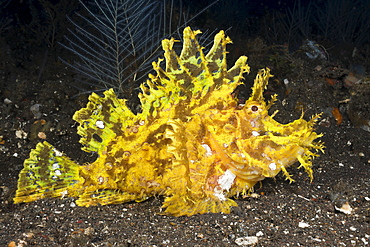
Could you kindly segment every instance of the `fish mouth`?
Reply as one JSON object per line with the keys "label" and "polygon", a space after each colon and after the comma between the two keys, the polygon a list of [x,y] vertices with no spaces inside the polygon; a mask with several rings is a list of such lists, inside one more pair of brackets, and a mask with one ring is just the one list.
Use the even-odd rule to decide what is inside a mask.
{"label": "fish mouth", "polygon": [[[268,145],[264,145],[263,150],[256,156],[250,154],[247,150],[243,151],[242,144],[240,143],[231,154],[225,151],[225,146],[219,143],[215,138],[211,132],[208,133],[207,143],[202,145],[205,149],[208,156],[213,155],[217,155],[218,162],[220,162],[223,170],[230,170],[239,179],[250,182],[257,182],[262,180],[267,177],[274,177],[282,170],[286,171],[285,168],[287,168],[296,162],[305,155],[306,149],[305,147],[299,146],[294,143],[283,145],[279,145],[278,143],[272,142]],[[239,159],[234,154],[238,154],[243,157]],[[306,140],[309,142],[312,140]]]}
{"label": "fish mouth", "polygon": [[262,180],[266,177],[263,174],[263,169],[257,166],[251,166],[246,168],[240,169],[233,164],[229,164],[229,170],[235,174],[238,178],[249,182],[257,182]]}

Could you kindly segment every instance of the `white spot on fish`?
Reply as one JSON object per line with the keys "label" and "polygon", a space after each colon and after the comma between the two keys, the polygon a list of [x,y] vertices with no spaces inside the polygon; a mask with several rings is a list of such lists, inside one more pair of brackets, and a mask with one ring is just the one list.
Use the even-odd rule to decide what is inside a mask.
{"label": "white spot on fish", "polygon": [[101,177],[98,178],[98,183],[100,184],[104,183],[104,177],[99,176]]}
{"label": "white spot on fish", "polygon": [[255,136],[255,137],[261,135],[256,131],[252,131],[252,135]]}
{"label": "white spot on fish", "polygon": [[277,170],[275,169],[277,168],[275,163],[270,163],[269,166],[270,170],[275,171],[273,170]]}
{"label": "white spot on fish", "polygon": [[229,191],[233,183],[235,178],[236,178],[236,175],[231,172],[230,170],[226,170],[226,171],[223,175],[219,177],[218,182],[218,183],[223,191],[224,190]]}
{"label": "white spot on fish", "polygon": [[58,163],[54,163],[52,166],[52,167],[55,171],[55,169],[60,169],[60,165]]}
{"label": "white spot on fish", "polygon": [[53,150],[55,154],[55,156],[62,156],[63,155],[62,152],[61,152],[54,148]]}
{"label": "white spot on fish", "polygon": [[98,128],[103,129],[105,128],[104,122],[100,120],[97,120],[99,121],[95,121],[97,122],[95,123]]}
{"label": "white spot on fish", "polygon": [[219,190],[215,189],[215,193],[214,194],[219,200],[224,201],[226,200],[226,198],[224,194],[223,195],[222,190]]}
{"label": "white spot on fish", "polygon": [[212,155],[213,153],[210,147],[206,144],[201,144],[201,145],[206,151],[206,152],[205,156],[208,157]]}
{"label": "white spot on fish", "polygon": [[219,177],[218,182],[219,186],[216,186],[214,190],[214,195],[222,201],[226,200],[226,198],[224,194],[223,195],[223,191],[229,191],[229,190],[234,182],[234,180],[236,177],[237,176],[230,171],[231,170],[226,170],[226,171],[223,175]]}
{"label": "white spot on fish", "polygon": [[66,190],[61,192],[60,191],[61,197],[62,199],[66,197],[68,193],[68,191]]}

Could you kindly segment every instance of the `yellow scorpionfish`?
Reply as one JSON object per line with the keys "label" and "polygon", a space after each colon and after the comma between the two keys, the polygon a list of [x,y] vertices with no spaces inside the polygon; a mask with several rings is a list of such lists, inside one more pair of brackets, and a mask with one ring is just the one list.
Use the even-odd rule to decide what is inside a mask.
{"label": "yellow scorpionfish", "polygon": [[265,102],[263,93],[271,76],[268,68],[260,70],[255,79],[250,98],[244,104],[240,104],[232,94],[238,85],[242,84],[243,74],[249,72],[246,56],[241,56],[232,68],[227,69],[226,54],[226,45],[232,41],[221,31],[215,36],[212,48],[205,55],[195,36],[201,31],[192,31],[188,26],[183,33],[183,46],[180,56],[174,50],[175,39],[166,39],[162,41],[166,66],[161,66],[163,58],[152,64],[157,75],[149,74],[149,79],[140,86],[142,92],[139,96],[142,112],[135,114],[127,107],[125,99],[119,99],[112,89],[105,91],[103,98],[94,93],[90,95],[87,107],[76,112],[72,118],[79,123],[78,132],[84,151],[97,153],[97,160],[91,164],[79,165],[71,160],[47,142],[39,143],[24,163],[24,167],[20,174],[14,203],[29,202],[48,197],[77,197],[76,204],[80,206],[104,205],[128,202],[133,200],[139,202],[156,195],[162,195],[164,199],[163,206],[165,214],[177,216],[209,213],[230,213],[231,207],[238,205],[231,197],[247,194],[257,182],[267,177],[275,177],[281,170],[288,180],[293,181],[286,168],[298,161],[312,179],[312,158],[317,155],[314,151],[323,150],[323,143],[313,141],[323,135],[314,132],[313,128],[319,115],[306,122],[302,117],[288,124],[281,124],[274,120],[275,113],[271,116],[267,113],[277,96],[273,96],[269,103]]}

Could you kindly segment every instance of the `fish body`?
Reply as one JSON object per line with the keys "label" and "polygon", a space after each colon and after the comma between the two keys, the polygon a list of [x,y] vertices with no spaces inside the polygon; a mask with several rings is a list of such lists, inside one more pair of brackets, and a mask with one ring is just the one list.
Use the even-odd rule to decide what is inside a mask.
{"label": "fish body", "polygon": [[24,163],[24,167],[19,176],[18,187],[14,203],[28,202],[48,197],[77,197],[76,204],[82,206],[102,205],[132,201],[142,201],[156,195],[162,195],[164,199],[163,205],[164,213],[176,216],[223,212],[230,213],[230,208],[238,205],[230,197],[244,195],[250,191],[256,183],[267,177],[275,177],[281,170],[289,180],[293,181],[286,168],[298,161],[313,179],[311,159],[317,155],[314,151],[323,150],[324,145],[314,140],[322,136],[313,130],[318,114],[308,121],[301,118],[287,124],[280,124],[269,115],[268,110],[276,99],[276,94],[267,104],[263,96],[270,74],[269,69],[260,70],[255,80],[250,98],[241,106],[232,95],[237,86],[242,84],[243,74],[249,72],[246,56],[240,57],[232,68],[227,69],[226,56],[226,45],[232,41],[221,31],[215,37],[213,46],[206,55],[198,42],[196,36],[201,31],[192,31],[189,27],[184,29],[183,48],[181,54],[177,55],[173,48],[175,39],[162,40],[166,68],[161,68],[162,58],[152,64],[157,75],[149,75],[149,79],[141,85],[140,97],[142,112],[135,114],[127,107],[125,99],[119,99],[111,88],[101,97],[94,93],[90,95],[88,105],[74,114],[73,119],[79,123],[78,132],[84,151],[97,153],[96,162],[79,166],[47,142],[39,143]]}

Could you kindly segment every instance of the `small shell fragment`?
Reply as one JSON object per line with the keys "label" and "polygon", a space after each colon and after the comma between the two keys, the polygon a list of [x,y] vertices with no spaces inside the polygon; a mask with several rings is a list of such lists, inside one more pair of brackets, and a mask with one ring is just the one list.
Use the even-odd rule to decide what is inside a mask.
{"label": "small shell fragment", "polygon": [[300,223],[299,221],[298,227],[302,228],[306,228],[310,226],[309,224],[302,221]]}
{"label": "small shell fragment", "polygon": [[45,132],[38,132],[38,138],[46,140],[44,139],[46,139],[46,135]]}
{"label": "small shell fragment", "polygon": [[335,208],[336,210],[345,214],[351,214],[353,210],[351,206],[350,206],[348,202],[347,202],[343,204],[340,208],[335,206]]}
{"label": "small shell fragment", "polygon": [[16,129],[15,134],[18,139],[26,139],[28,135],[26,132],[20,129],[18,130],[17,131]]}
{"label": "small shell fragment", "polygon": [[237,238],[235,241],[236,244],[240,246],[254,245],[258,243],[258,237],[254,236],[249,236],[245,237]]}

